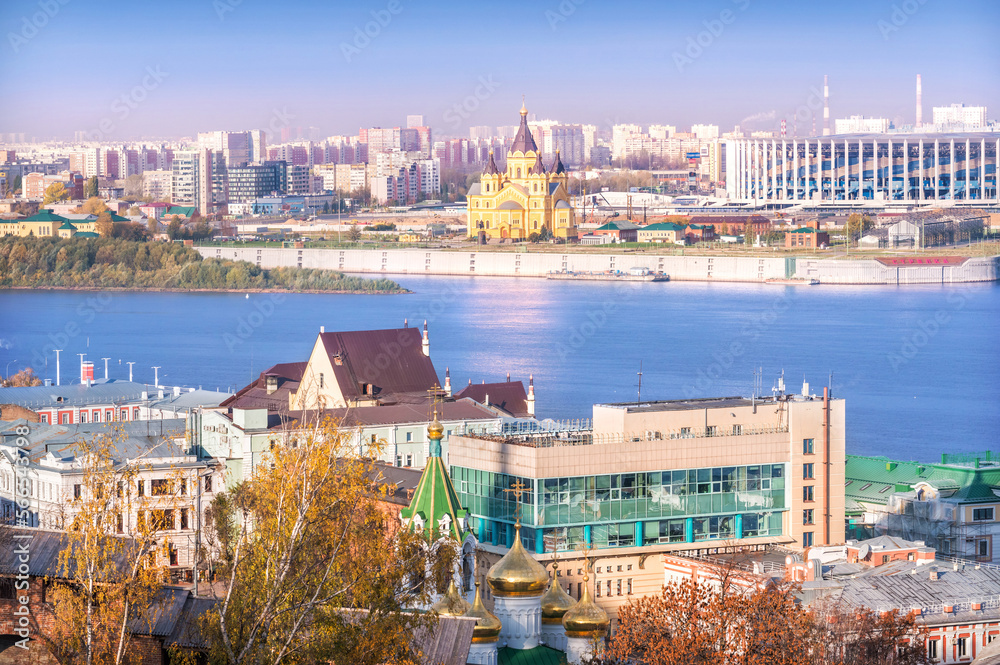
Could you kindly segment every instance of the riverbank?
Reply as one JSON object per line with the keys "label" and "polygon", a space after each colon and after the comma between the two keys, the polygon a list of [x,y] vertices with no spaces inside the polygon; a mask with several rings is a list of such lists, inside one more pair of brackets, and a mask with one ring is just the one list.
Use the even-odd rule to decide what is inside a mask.
{"label": "riverbank", "polygon": [[176,293],[239,294],[314,294],[337,295],[402,295],[413,294],[411,290],[401,287],[399,291],[388,292],[352,290],[334,291],[310,289],[299,290],[279,289],[231,289],[158,287],[143,288],[139,287],[73,287],[44,285],[46,286],[0,286],[0,291],[58,291],[81,292],[110,292],[133,293],[155,292]]}
{"label": "riverbank", "polygon": [[444,251],[428,249],[356,249],[246,248],[217,246],[195,248],[203,257],[247,261],[263,269],[290,267],[329,269],[358,275],[420,274],[425,275],[523,277],[545,278],[550,272],[599,272],[641,269],[668,275],[671,281],[764,283],[781,279],[818,280],[820,284],[857,285],[895,285],[991,282],[1000,280],[1000,256],[972,257],[926,251],[909,255],[861,259],[779,256],[676,255],[672,253],[596,254],[587,253]]}

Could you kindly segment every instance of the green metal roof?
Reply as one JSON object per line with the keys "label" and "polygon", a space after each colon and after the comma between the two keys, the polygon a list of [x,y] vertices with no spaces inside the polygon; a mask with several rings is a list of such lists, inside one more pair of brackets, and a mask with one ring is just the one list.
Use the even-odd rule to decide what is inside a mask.
{"label": "green metal roof", "polygon": [[54,213],[48,209],[42,209],[36,214],[26,218],[22,221],[29,222],[66,222],[67,219]]}
{"label": "green metal roof", "polygon": [[60,226],[58,230],[77,230],[75,229],[78,228],[68,221],[66,221]]}
{"label": "green metal roof", "polygon": [[847,455],[845,473],[846,478],[845,497],[848,502],[886,504],[889,496],[896,491],[908,491],[920,482],[940,490],[955,492],[946,498],[962,503],[996,502],[1000,500],[994,492],[994,488],[1000,489],[1000,464],[987,456],[987,466],[983,466],[978,458],[972,458],[968,464],[938,464],[909,461],[897,461],[882,457],[867,457]]}
{"label": "green metal roof", "polygon": [[74,238],[96,238],[100,237],[98,233],[94,232],[87,231],[83,232],[77,232],[74,236]]}
{"label": "green metal roof", "polygon": [[[432,456],[428,459],[409,506],[401,510],[401,516],[409,521],[409,530],[417,530],[412,518],[418,514],[425,521],[424,532],[430,542],[446,535],[460,541],[465,536],[460,526],[460,519],[466,517],[467,511],[461,506],[455,489],[442,458],[438,456]],[[439,521],[446,514],[451,517],[448,533],[440,533]]]}
{"label": "green metal roof", "polygon": [[565,653],[546,646],[538,646],[531,649],[521,650],[505,647],[498,650],[498,665],[559,665],[565,662]]}
{"label": "green metal roof", "polygon": [[191,207],[177,206],[171,206],[165,214],[168,216],[176,215],[180,216],[184,216],[189,218],[193,215],[196,210],[196,207],[190,206]]}
{"label": "green metal roof", "polygon": [[818,230],[810,227],[803,227],[790,231],[787,233],[803,233],[807,234],[818,233]]}
{"label": "green metal roof", "polygon": [[113,212],[110,212],[112,222],[130,222],[131,220],[125,217],[119,215]]}
{"label": "green metal roof", "polygon": [[652,224],[645,227],[640,227],[640,230],[667,231],[678,231],[683,229],[685,227],[669,222],[662,222],[660,223]]}

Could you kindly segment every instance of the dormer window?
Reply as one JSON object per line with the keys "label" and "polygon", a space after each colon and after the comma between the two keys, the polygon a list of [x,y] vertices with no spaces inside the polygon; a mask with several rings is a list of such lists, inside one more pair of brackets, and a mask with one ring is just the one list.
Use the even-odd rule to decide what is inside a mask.
{"label": "dormer window", "polygon": [[267,394],[272,394],[277,390],[278,384],[276,376],[266,376],[266,390]]}

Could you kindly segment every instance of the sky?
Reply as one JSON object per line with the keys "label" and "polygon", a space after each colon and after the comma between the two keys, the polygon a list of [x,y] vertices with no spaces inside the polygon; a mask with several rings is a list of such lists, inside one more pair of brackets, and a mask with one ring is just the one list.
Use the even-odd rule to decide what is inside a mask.
{"label": "sky", "polygon": [[422,114],[437,136],[467,136],[469,125],[516,125],[522,96],[534,117],[608,128],[617,123],[670,124],[682,129],[696,123],[772,130],[786,117],[790,133],[798,117],[798,136],[810,133],[814,113],[821,130],[823,74],[830,75],[831,119],[860,114],[911,124],[915,114],[915,76],[922,74],[924,119],[930,121],[932,105],[987,105],[991,119],[1000,117],[1000,4],[994,0],[840,0],[836,2],[744,0],[659,1],[545,0],[484,3],[418,0],[363,0],[347,2],[232,0],[4,0],[0,5],[0,86],[6,102],[0,106],[0,132],[25,132],[27,136],[70,138],[78,129],[108,140],[194,136],[198,131],[317,127],[322,135],[355,134],[360,126],[405,126],[406,114]]}

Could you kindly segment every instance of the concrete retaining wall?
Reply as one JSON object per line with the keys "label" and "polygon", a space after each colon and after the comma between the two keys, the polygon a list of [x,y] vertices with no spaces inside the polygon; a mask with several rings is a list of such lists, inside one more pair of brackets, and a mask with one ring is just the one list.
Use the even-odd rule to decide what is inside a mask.
{"label": "concrete retaining wall", "polygon": [[549,271],[598,271],[640,268],[665,272],[672,280],[756,282],[792,276],[803,278],[814,277],[824,283],[851,284],[893,284],[996,281],[999,273],[996,258],[972,259],[958,267],[887,267],[873,260],[793,259],[782,257],[659,256],[651,254],[635,255],[614,255],[536,252],[464,252],[411,249],[322,249],[197,247],[204,257],[243,260],[268,268],[283,266],[333,269],[351,273],[382,274],[467,275],[544,277]]}

